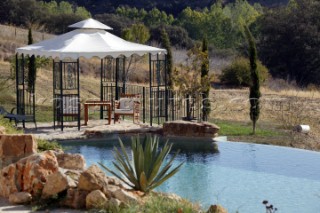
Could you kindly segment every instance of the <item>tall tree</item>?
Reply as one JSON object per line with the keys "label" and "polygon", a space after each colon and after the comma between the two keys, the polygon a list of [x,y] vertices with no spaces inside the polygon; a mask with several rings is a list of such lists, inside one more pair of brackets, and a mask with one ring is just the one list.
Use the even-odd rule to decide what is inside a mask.
{"label": "tall tree", "polygon": [[[202,49],[203,59],[201,67],[201,77],[202,81],[208,77],[209,71],[209,61],[208,46],[208,42],[206,37],[204,37],[202,41]],[[209,99],[209,93],[211,87],[209,83],[206,88],[205,86],[202,92],[202,115],[202,120],[207,121],[208,119],[208,117],[211,111],[211,105]]]}
{"label": "tall tree", "polygon": [[148,28],[143,24],[134,24],[129,28],[125,29],[123,32],[123,38],[127,40],[144,44],[149,40],[150,36],[150,32]]}
{"label": "tall tree", "polygon": [[161,40],[163,48],[167,50],[167,60],[168,84],[169,87],[172,88],[172,77],[173,63],[173,59],[171,47],[171,43],[168,35],[165,29],[163,28],[161,31]]}
{"label": "tall tree", "polygon": [[250,102],[250,119],[252,120],[253,126],[253,134],[257,133],[256,132],[256,123],[259,117],[260,111],[260,107],[259,100],[261,96],[260,89],[260,82],[259,73],[257,69],[257,54],[256,45],[253,37],[247,25],[245,25],[244,30],[246,38],[248,42],[249,49],[250,69],[251,73],[252,85],[250,85],[250,92],[249,96]]}
{"label": "tall tree", "polygon": [[[28,72],[28,90],[30,93],[34,93],[35,88],[36,74],[36,60],[34,55],[30,56],[29,55]],[[29,45],[33,43],[32,31],[30,27],[28,33],[28,43]]]}
{"label": "tall tree", "polygon": [[269,69],[273,77],[282,78],[286,80],[295,82],[300,86],[304,87],[310,84],[320,85],[320,15],[320,1],[316,0],[298,0],[294,1],[290,1],[287,7],[285,7],[274,9],[267,13],[260,21],[259,25],[261,32],[259,46],[259,54],[262,61]]}

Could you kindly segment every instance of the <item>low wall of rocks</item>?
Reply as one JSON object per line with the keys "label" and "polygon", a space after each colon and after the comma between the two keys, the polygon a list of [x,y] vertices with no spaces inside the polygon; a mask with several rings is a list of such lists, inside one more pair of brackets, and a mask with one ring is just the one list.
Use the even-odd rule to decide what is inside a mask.
{"label": "low wall of rocks", "polygon": [[81,154],[67,154],[62,152],[50,151],[45,152],[33,154],[28,157],[22,159],[3,168],[0,173],[0,196],[8,198],[11,203],[18,204],[24,204],[28,203],[34,199],[39,199],[43,201],[62,194],[66,194],[65,198],[60,201],[61,206],[79,209],[85,208],[102,207],[106,208],[110,205],[115,205],[119,206],[129,202],[138,202],[140,198],[138,194],[127,189],[117,179],[107,176],[98,166],[94,165],[85,170],[85,160]]}

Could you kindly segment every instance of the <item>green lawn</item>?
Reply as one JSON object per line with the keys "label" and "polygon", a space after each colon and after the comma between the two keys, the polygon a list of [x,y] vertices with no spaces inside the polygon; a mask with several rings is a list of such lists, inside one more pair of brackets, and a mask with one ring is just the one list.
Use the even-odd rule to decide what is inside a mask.
{"label": "green lawn", "polygon": [[[210,122],[214,123],[220,127],[219,135],[230,136],[247,136],[252,135],[252,127],[251,123],[249,124],[240,123],[236,122],[229,121],[215,120],[216,121],[211,120]],[[256,130],[256,136],[262,136],[266,137],[269,136],[273,136],[282,135],[282,133],[278,130],[266,128],[262,129],[259,126]]]}

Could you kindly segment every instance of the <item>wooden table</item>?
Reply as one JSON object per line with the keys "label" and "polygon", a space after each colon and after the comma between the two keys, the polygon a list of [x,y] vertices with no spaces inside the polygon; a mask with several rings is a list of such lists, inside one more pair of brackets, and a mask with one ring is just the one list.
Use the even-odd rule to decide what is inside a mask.
{"label": "wooden table", "polygon": [[88,114],[88,110],[89,106],[107,106],[108,110],[108,123],[110,126],[111,122],[111,113],[112,109],[111,105],[112,106],[110,101],[88,101],[84,103],[84,125],[88,125],[87,124],[89,118]]}

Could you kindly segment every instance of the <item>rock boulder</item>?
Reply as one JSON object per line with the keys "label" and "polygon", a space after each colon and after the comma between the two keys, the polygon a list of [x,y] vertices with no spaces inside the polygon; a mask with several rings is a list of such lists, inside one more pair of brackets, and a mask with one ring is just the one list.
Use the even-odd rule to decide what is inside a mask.
{"label": "rock boulder", "polygon": [[14,163],[21,159],[25,157],[33,154],[37,152],[37,144],[32,135],[0,135],[0,161],[2,161],[2,167],[9,165],[10,163]]}
{"label": "rock boulder", "polygon": [[219,205],[211,205],[208,210],[207,213],[228,213],[228,211],[226,209]]}
{"label": "rock boulder", "polygon": [[77,186],[75,181],[67,175],[66,175],[62,169],[60,169],[60,170],[54,173],[47,176],[47,180],[42,191],[42,195],[41,197],[42,199],[46,199],[58,194],[59,193],[64,191],[68,189],[73,187],[74,188]]}
{"label": "rock boulder", "polygon": [[86,196],[86,209],[97,208],[102,208],[106,206],[108,199],[106,197],[104,193],[103,193],[99,190],[95,190],[91,192]]}
{"label": "rock boulder", "polygon": [[23,174],[23,185],[22,190],[30,193],[34,196],[35,195],[39,195],[39,193],[41,193],[44,186],[47,180],[47,177],[52,174],[58,171],[58,163],[55,155],[53,151],[45,151],[45,152],[33,155],[26,159],[26,162]]}
{"label": "rock boulder", "polygon": [[9,198],[9,202],[13,204],[27,204],[31,202],[32,198],[31,194],[26,192],[15,192],[17,193],[10,194]]}
{"label": "rock boulder", "polygon": [[16,180],[17,174],[20,172],[16,169],[16,165],[14,164],[9,164],[11,165],[7,166],[1,170],[0,175],[0,196],[8,198],[10,194],[15,193],[20,191],[21,187],[22,186],[17,183],[17,178]]}
{"label": "rock boulder", "polygon": [[127,204],[128,203],[134,203],[138,202],[138,196],[128,191],[121,189],[119,189],[113,193],[114,197],[115,198],[121,201],[122,202]]}
{"label": "rock boulder", "polygon": [[182,121],[178,120],[180,121],[175,121],[165,122],[163,125],[163,134],[166,136],[175,136],[196,137],[209,137],[211,138],[216,137],[220,128],[214,124],[213,124],[206,122],[199,123],[186,121]]}
{"label": "rock boulder", "polygon": [[92,165],[80,175],[78,186],[79,189],[89,191],[100,190],[104,193],[108,192],[107,191],[108,185],[108,179],[103,171],[96,165]]}
{"label": "rock boulder", "polygon": [[67,193],[66,198],[60,203],[63,207],[64,206],[76,209],[81,209],[86,207],[86,196],[87,196],[89,192],[84,190],[80,190],[76,188],[69,188],[67,191]]}
{"label": "rock boulder", "polygon": [[59,153],[58,153],[56,156],[57,156],[58,164],[59,162],[59,167],[67,169],[78,170],[84,170],[86,165],[86,163],[84,157],[80,154]]}

